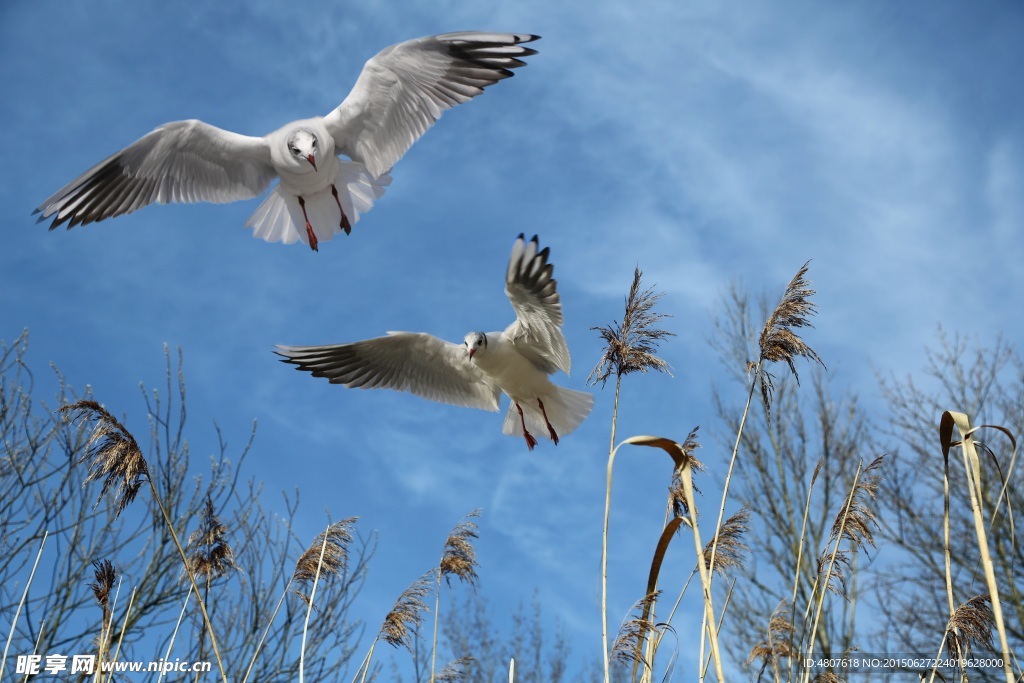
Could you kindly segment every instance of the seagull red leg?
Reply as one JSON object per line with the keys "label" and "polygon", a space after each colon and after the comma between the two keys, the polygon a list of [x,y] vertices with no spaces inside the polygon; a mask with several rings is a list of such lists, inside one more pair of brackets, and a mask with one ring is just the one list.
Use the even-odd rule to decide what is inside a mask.
{"label": "seagull red leg", "polygon": [[556,446],[559,442],[559,437],[548,419],[542,400],[539,397],[537,400],[543,416],[545,420],[546,426],[549,432],[549,436]]}
{"label": "seagull red leg", "polygon": [[340,203],[339,195],[335,185],[331,184],[331,190],[341,213],[340,227],[344,230],[347,235],[351,233],[351,224]]}
{"label": "seagull red leg", "polygon": [[517,401],[515,404],[520,416],[524,435],[528,446],[528,449],[532,451],[537,444],[536,438],[527,430],[525,423],[525,419],[523,411]]}
{"label": "seagull red leg", "polygon": [[305,225],[307,232],[308,240],[310,248],[314,251],[318,251],[318,241],[310,223],[306,211],[305,202],[302,196],[297,197],[305,219]]}

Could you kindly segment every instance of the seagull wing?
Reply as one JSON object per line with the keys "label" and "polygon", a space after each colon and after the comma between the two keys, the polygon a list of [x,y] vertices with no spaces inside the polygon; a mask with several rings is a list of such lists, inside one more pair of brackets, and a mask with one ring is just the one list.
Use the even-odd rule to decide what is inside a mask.
{"label": "seagull wing", "polygon": [[519,45],[539,38],[529,34],[462,32],[421,38],[397,44],[384,49],[366,63],[353,89],[342,103],[322,120],[335,140],[337,150],[364,164],[375,177],[391,169],[417,139],[448,109],[481,94],[484,88],[513,75],[512,69],[526,65],[520,58],[536,54],[535,50]]}
{"label": "seagull wing", "polygon": [[552,277],[553,265],[548,263],[549,249],[538,250],[538,239],[535,235],[528,243],[521,233],[513,246],[506,277],[506,293],[518,318],[504,332],[505,337],[512,341],[516,348],[542,370],[550,374],[561,368],[567,375],[570,370],[571,360],[561,328],[563,320],[560,299],[557,289],[557,281]]}
{"label": "seagull wing", "polygon": [[493,411],[499,410],[500,391],[469,361],[465,348],[423,333],[389,332],[388,336],[347,344],[306,347],[278,346],[276,352],[283,360],[318,377],[326,377],[330,382],[354,388],[385,388],[408,392],[438,402]]}
{"label": "seagull wing", "polygon": [[276,175],[271,159],[269,147],[263,138],[240,135],[194,120],[167,123],[96,165],[62,188],[40,205],[36,212],[41,214],[39,222],[54,216],[51,230],[68,221],[68,228],[132,212],[155,202],[161,203],[206,201],[220,203],[255,197],[263,193]]}

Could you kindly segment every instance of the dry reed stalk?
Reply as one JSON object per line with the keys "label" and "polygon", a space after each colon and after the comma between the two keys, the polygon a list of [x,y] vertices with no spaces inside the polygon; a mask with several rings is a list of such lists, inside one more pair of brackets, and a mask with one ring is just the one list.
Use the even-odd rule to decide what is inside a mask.
{"label": "dry reed stalk", "polygon": [[[789,623],[792,627],[796,617],[796,603],[800,581],[802,575],[801,571],[802,561],[806,537],[806,529],[811,505],[814,486],[824,464],[824,460],[819,458],[808,486],[808,491],[803,516],[795,566],[793,591],[790,601],[790,612]],[[792,656],[789,660],[789,680],[794,680],[796,659]],[[775,675],[778,679],[778,671]]]}
{"label": "dry reed stalk", "polygon": [[[873,529],[878,527],[873,511],[867,505],[876,495],[880,475],[877,471],[884,461],[884,456],[879,456],[865,468],[861,460],[854,476],[853,483],[841,510],[834,521],[829,541],[819,558],[817,577],[812,589],[812,603],[808,603],[804,623],[808,624],[809,610],[813,607],[814,615],[810,622],[810,629],[803,632],[808,644],[803,654],[806,660],[813,655],[814,635],[818,630],[826,593],[831,591],[842,595],[846,594],[845,576],[842,570],[843,565],[849,568],[849,550],[841,550],[840,546],[844,538],[852,551],[862,547],[865,543],[874,547]],[[810,669],[805,668],[804,681],[810,680]],[[825,576],[823,585],[820,579]]]}
{"label": "dry reed stalk", "polygon": [[[300,683],[304,682],[304,662],[309,623],[314,605],[315,596],[321,577],[336,576],[342,574],[347,569],[348,545],[352,539],[351,529],[357,518],[351,517],[329,525],[313,542],[300,558],[293,574],[293,580],[297,582],[313,582],[308,596],[296,590],[297,594],[308,604],[304,622],[300,650],[299,679]],[[319,551],[315,550],[319,544]]]}
{"label": "dry reed stalk", "polygon": [[[208,605],[210,598],[210,588],[214,580],[226,575],[237,568],[232,550],[227,540],[227,528],[217,517],[211,497],[208,493],[200,518],[199,526],[188,538],[188,546],[192,549],[189,558],[189,569],[197,577],[203,577],[203,599]],[[205,637],[200,636],[196,660],[201,661],[205,659]]]}
{"label": "dry reed stalk", "polygon": [[[966,478],[981,563],[985,576],[995,626],[999,637],[1004,673],[1007,683],[1014,683],[1015,679],[1011,664],[1011,655],[1006,634],[998,586],[985,529],[985,520],[982,505],[983,486],[981,480],[980,460],[977,451],[974,433],[985,427],[995,429],[1009,437],[1013,447],[1013,460],[1016,459],[1016,441],[1012,433],[1004,427],[993,425],[972,426],[967,415],[953,411],[946,411],[941,416],[939,428],[940,443],[944,460],[944,549],[946,568],[947,595],[950,605],[950,620],[954,619],[957,611],[954,607],[952,580],[950,567],[949,518],[949,451],[959,445],[963,456]],[[953,427],[959,432],[960,441],[953,441]]]}
{"label": "dry reed stalk", "polygon": [[[609,457],[606,494],[606,502],[603,533],[602,578],[603,596],[606,596],[606,580],[607,544],[610,504],[612,474],[615,458],[620,447],[626,444],[661,448],[672,458],[674,467],[673,485],[670,489],[670,502],[676,495],[685,497],[685,493],[677,493],[675,489],[682,492],[682,485],[678,483],[678,474],[684,465],[701,470],[702,464],[691,453],[697,447],[693,439],[696,430],[692,430],[684,445],[667,438],[644,435],[630,437],[624,440],[613,449]],[[661,560],[667,547],[668,540],[660,541],[652,562],[655,582],[657,573],[660,569]],[[655,589],[649,586],[648,595]],[[606,599],[601,602],[606,609]],[[653,610],[653,602],[648,607]],[[665,539],[664,529],[661,538]]]}
{"label": "dry reed stalk", "polygon": [[[705,563],[704,558],[704,551],[697,522],[697,512],[692,481],[692,469],[685,464],[681,474],[685,494],[689,505],[689,512],[696,553],[699,559],[698,566],[703,591],[704,603],[704,625],[701,638],[701,651],[703,652],[704,633],[707,634],[716,676],[719,683],[724,683],[724,674],[718,640],[718,625],[716,621],[711,589],[716,545],[712,544],[711,560]],[[704,677],[702,672],[700,678],[702,682]],[[703,661],[703,654],[699,658]]]}
{"label": "dry reed stalk", "polygon": [[[134,600],[137,593],[137,588],[133,587],[127,608],[123,618],[122,624],[114,654],[110,661],[112,663],[116,662],[118,659],[124,636],[129,620],[130,613],[134,604]],[[112,667],[107,679],[108,683],[112,682],[114,672]]]}
{"label": "dry reed stalk", "polygon": [[[279,611],[291,589],[292,584],[296,582],[307,582],[314,579],[318,570],[334,575],[342,573],[347,566],[348,546],[352,539],[351,529],[358,517],[350,517],[330,525],[326,531],[317,536],[296,562],[296,566],[277,603],[256,646],[241,683],[246,683]],[[295,593],[308,605],[312,603],[311,598],[296,589]],[[321,559],[318,546],[324,551]]]}
{"label": "dry reed stalk", "polygon": [[[784,361],[799,384],[799,378],[795,363],[796,359],[801,357],[825,366],[819,355],[796,334],[793,329],[812,327],[810,319],[816,312],[816,307],[810,300],[815,293],[806,277],[810,261],[804,263],[786,287],[779,302],[766,321],[758,338],[759,354],[757,361],[748,363],[751,380],[745,405],[740,421],[723,488],[716,528],[720,528],[723,520],[732,476],[755,388],[760,381],[762,396],[762,401],[767,417],[771,417],[771,403],[774,391],[773,377],[767,370],[766,363]],[[710,563],[713,571],[717,552],[717,543],[713,543]]]}
{"label": "dry reed stalk", "polygon": [[11,625],[0,662],[0,680],[2,680],[2,676],[8,656],[10,645],[14,635],[17,622],[25,602],[45,546],[46,541],[48,537],[48,531],[44,531],[36,558],[34,562],[17,608],[11,620]]}
{"label": "dry reed stalk", "polygon": [[604,683],[610,683],[607,604],[607,539],[610,511],[613,461],[616,450],[617,419],[622,376],[636,372],[646,373],[652,370],[670,374],[668,364],[656,354],[660,341],[675,334],[653,327],[668,315],[654,312],[654,307],[663,294],[655,292],[651,289],[641,290],[642,273],[637,266],[629,293],[625,299],[625,311],[621,324],[614,320],[613,325],[594,327],[606,344],[604,353],[588,377],[588,383],[605,385],[612,373],[616,379],[610,435],[605,508],[602,541],[601,579],[602,643]]}
{"label": "dry reed stalk", "polygon": [[[718,629],[716,622],[712,595],[709,562],[703,562],[705,549],[700,537],[692,476],[696,461],[692,454],[683,449],[682,445],[667,438],[648,436],[636,436],[624,440],[619,446],[626,444],[662,448],[673,460],[677,476],[679,480],[685,508],[689,517],[688,521],[693,533],[698,569],[703,590],[705,620],[702,632],[706,632],[711,646],[711,653],[717,679],[721,683],[724,679],[722,664],[718,641]],[[609,462],[614,460],[614,450]],[[704,661],[702,653],[699,661]]]}
{"label": "dry reed stalk", "polygon": [[[654,609],[658,592],[657,585],[661,567],[669,545],[676,532],[684,520],[680,517],[674,517],[664,528],[660,536],[653,556],[645,595],[651,598],[641,601],[642,611],[640,618],[640,622],[649,622]],[[644,667],[641,679],[643,681],[653,674],[653,664],[657,646],[660,642],[660,632],[654,631],[658,634],[646,640],[644,634],[640,634],[637,646],[645,649],[644,655],[633,658],[633,666],[632,677],[635,681],[637,669],[642,663]]]}
{"label": "dry reed stalk", "polygon": [[117,515],[133,501],[143,482],[148,483],[154,500],[157,505],[197,597],[209,635],[223,683],[229,683],[223,661],[206,605],[200,594],[194,573],[190,569],[189,562],[170,516],[149,473],[148,465],[134,437],[116,418],[97,402],[90,400],[82,400],[61,407],[58,412],[67,413],[72,421],[83,419],[95,419],[96,425],[85,454],[79,463],[89,462],[89,472],[85,482],[103,479],[101,495],[111,488],[116,486],[118,493]]}
{"label": "dry reed stalk", "polygon": [[[175,639],[185,616],[189,600],[192,593],[191,585],[187,594],[184,600],[178,619],[169,639],[167,649],[165,653],[164,661],[169,661]],[[165,671],[162,666],[159,677],[158,675],[157,683],[163,680]]]}
{"label": "dry reed stalk", "polygon": [[472,520],[479,517],[480,510],[476,509],[464,517],[451,532],[447,538],[438,568],[436,580],[434,617],[431,660],[431,672],[430,683],[443,679],[435,678],[441,581],[442,576],[449,585],[453,576],[472,585],[476,583],[477,575],[475,569],[478,565],[473,540],[479,537],[477,524]]}
{"label": "dry reed stalk", "polygon": [[[720,574],[725,574],[728,570],[743,566],[743,554],[749,549],[742,541],[742,537],[749,529],[749,511],[744,508],[726,520],[717,535],[721,538],[718,562],[714,570]],[[682,523],[689,524],[689,520],[681,516],[675,516],[662,533],[655,555],[657,567],[653,561],[648,583],[648,593],[656,588],[658,572],[670,539]],[[699,572],[695,564],[683,586],[665,622],[669,626],[693,577]],[[663,633],[659,632],[651,644],[648,657],[653,659],[653,654],[659,649]],[[717,541],[713,540],[705,544],[703,558],[710,571],[710,555],[712,546]],[[680,480],[678,490],[680,509],[686,508]]]}

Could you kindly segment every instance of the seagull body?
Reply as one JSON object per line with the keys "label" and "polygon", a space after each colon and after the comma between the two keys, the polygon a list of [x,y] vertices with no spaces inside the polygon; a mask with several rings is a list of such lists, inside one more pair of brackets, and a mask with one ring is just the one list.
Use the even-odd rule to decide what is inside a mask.
{"label": "seagull body", "polygon": [[538,250],[537,236],[527,243],[521,234],[514,245],[506,276],[506,293],[516,313],[516,321],[500,332],[470,332],[459,345],[423,333],[391,332],[386,336],[348,344],[306,347],[277,346],[277,352],[284,360],[331,382],[355,388],[386,388],[409,392],[434,401],[498,412],[499,408],[502,392],[512,400],[503,425],[503,433],[523,437],[531,451],[536,444],[535,432],[558,443],[560,437],[571,433],[592,411],[593,395],[558,387],[548,377],[559,369],[568,374],[571,361],[562,331],[562,311],[552,264],[548,264],[549,249]]}
{"label": "seagull body", "polygon": [[520,44],[538,39],[530,34],[463,32],[419,38],[387,47],[367,62],[348,97],[327,116],[294,121],[263,137],[244,136],[195,120],[168,122],[90,169],[52,195],[36,209],[41,221],[53,218],[50,229],[66,223],[69,228],[129,213],[153,203],[229,202],[261,196],[276,177],[281,180],[246,223],[260,239],[290,243],[301,241],[317,251],[318,243],[346,231],[381,197],[391,180],[389,172],[412,144],[448,109],[481,94],[486,87],[513,75],[512,69],[525,65],[521,59],[537,52]]}

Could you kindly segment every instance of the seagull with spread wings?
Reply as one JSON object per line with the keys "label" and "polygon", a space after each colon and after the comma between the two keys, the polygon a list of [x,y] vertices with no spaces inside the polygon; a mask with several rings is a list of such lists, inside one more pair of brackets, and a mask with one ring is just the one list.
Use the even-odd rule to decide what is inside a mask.
{"label": "seagull with spread wings", "polygon": [[435,401],[497,412],[502,392],[512,400],[503,425],[503,433],[524,437],[530,451],[537,443],[534,432],[551,439],[557,445],[560,437],[569,434],[591,413],[593,394],[557,387],[547,377],[560,369],[569,374],[570,357],[562,330],[562,310],[548,247],[540,251],[536,235],[528,243],[521,233],[514,245],[507,270],[505,290],[517,317],[503,332],[470,332],[459,345],[424,333],[390,332],[385,336],[348,344],[303,347],[278,345],[276,352],[287,362],[336,384],[362,389],[385,388],[409,392]]}
{"label": "seagull with spread wings", "polygon": [[367,61],[355,85],[343,102],[326,116],[291,122],[263,137],[240,135],[194,119],[167,123],[83,173],[38,206],[39,222],[52,218],[51,230],[66,222],[68,228],[130,213],[153,203],[231,202],[261,196],[276,176],[281,181],[247,221],[255,236],[267,241],[304,242],[316,252],[319,242],[345,232],[382,196],[391,179],[388,173],[408,149],[448,109],[482,94],[484,88],[510,76],[536,50],[520,45],[538,39],[532,34],[460,32],[415,39],[390,46]]}

